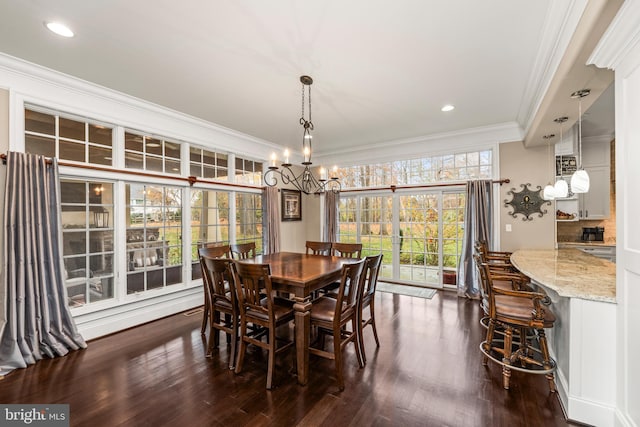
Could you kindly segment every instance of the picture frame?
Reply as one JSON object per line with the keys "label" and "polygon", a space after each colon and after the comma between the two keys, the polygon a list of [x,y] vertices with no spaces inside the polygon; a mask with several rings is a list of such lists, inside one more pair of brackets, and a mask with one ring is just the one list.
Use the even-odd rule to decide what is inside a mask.
{"label": "picture frame", "polygon": [[301,221],[302,217],[301,212],[302,208],[301,203],[301,192],[297,190],[281,189],[281,215],[282,221]]}

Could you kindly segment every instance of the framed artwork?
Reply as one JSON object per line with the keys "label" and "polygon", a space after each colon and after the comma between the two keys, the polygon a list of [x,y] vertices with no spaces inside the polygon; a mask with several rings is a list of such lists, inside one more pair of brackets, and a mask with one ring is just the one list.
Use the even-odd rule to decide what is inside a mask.
{"label": "framed artwork", "polygon": [[281,213],[282,221],[301,221],[301,192],[297,190],[281,189]]}

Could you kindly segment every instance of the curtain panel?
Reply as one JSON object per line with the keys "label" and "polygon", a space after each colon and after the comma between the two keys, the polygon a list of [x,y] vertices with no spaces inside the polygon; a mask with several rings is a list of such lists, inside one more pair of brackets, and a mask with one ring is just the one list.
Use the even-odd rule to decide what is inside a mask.
{"label": "curtain panel", "polygon": [[60,207],[60,192],[57,159],[49,161],[43,156],[22,153],[10,152],[7,157],[5,198],[4,205],[4,226],[5,234],[3,267],[4,271],[4,299],[6,322],[1,330],[0,347],[0,375],[4,375],[16,368],[24,368],[45,357],[65,356],[69,351],[87,347],[78,331],[67,304],[67,295],[64,283]]}
{"label": "curtain panel", "polygon": [[328,191],[324,193],[325,201],[325,218],[326,224],[325,224],[323,240],[327,242],[337,242],[338,226],[339,204],[340,195],[339,192]]}
{"label": "curtain panel", "polygon": [[458,296],[476,299],[480,298],[480,288],[478,272],[474,264],[473,255],[475,241],[486,241],[489,248],[491,243],[493,216],[493,184],[491,180],[475,180],[466,182],[466,205],[464,221],[464,232],[462,250],[458,265],[457,284]]}
{"label": "curtain panel", "polygon": [[278,188],[276,187],[265,187],[263,194],[263,218],[264,253],[268,254],[280,252],[280,226]]}

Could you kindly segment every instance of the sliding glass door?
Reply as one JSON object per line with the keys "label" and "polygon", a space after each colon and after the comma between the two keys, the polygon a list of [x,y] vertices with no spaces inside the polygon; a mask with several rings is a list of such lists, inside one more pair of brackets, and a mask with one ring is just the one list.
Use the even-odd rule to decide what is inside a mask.
{"label": "sliding glass door", "polygon": [[383,265],[381,269],[380,277],[388,280],[428,287],[441,287],[445,284],[455,284],[455,274],[461,249],[464,224],[464,194],[459,191],[418,191],[409,193],[371,194],[362,194],[355,196],[341,196],[340,215],[339,240],[346,242],[362,242],[364,255],[383,253]]}

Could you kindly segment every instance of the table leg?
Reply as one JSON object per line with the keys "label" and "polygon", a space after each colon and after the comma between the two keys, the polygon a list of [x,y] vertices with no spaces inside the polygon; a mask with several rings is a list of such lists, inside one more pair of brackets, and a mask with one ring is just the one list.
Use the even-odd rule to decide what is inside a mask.
{"label": "table leg", "polygon": [[309,361],[310,324],[310,315],[311,303],[309,298],[296,298],[293,307],[295,311],[294,317],[295,327],[296,350],[297,366],[297,377],[299,385],[306,385],[308,381]]}

